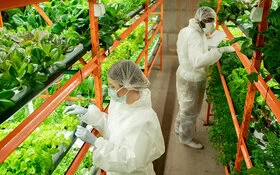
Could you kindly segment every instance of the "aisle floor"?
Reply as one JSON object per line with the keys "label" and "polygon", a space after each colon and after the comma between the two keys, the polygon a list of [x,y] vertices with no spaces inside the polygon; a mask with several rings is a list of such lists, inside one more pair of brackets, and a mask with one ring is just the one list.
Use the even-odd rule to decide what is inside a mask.
{"label": "aisle floor", "polygon": [[196,129],[196,134],[195,138],[204,145],[204,150],[195,150],[180,144],[177,136],[174,131],[174,124],[178,109],[178,105],[176,93],[176,72],[178,65],[177,55],[163,55],[163,69],[161,72],[156,66],[152,71],[149,77],[151,84],[152,97],[153,109],[157,112],[161,125],[166,147],[166,152],[162,157],[154,162],[154,167],[157,175],[223,175],[225,174],[223,166],[216,161],[217,153],[212,147],[210,141],[209,143],[208,134],[209,126],[203,126],[206,116],[207,105],[204,99],[204,101],[200,115],[197,120]]}

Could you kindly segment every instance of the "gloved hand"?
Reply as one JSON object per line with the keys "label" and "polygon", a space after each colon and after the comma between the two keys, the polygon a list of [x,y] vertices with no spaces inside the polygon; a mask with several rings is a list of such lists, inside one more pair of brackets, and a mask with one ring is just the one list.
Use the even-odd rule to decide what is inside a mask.
{"label": "gloved hand", "polygon": [[77,105],[73,105],[66,107],[66,108],[63,112],[63,113],[72,114],[79,114],[83,115],[87,113],[88,111],[88,109]]}
{"label": "gloved hand", "polygon": [[231,46],[224,46],[226,47],[222,47],[218,48],[219,52],[223,53],[227,53],[234,52],[235,51],[233,47]]}
{"label": "gloved hand", "polygon": [[85,142],[90,143],[92,145],[94,145],[97,138],[87,129],[81,126],[77,126],[77,129],[75,133],[76,136]]}

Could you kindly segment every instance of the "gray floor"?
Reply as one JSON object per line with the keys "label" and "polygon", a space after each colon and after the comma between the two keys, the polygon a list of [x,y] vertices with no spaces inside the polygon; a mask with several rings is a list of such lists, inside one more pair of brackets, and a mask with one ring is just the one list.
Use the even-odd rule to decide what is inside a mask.
{"label": "gray floor", "polygon": [[161,124],[166,146],[166,153],[159,159],[154,162],[155,170],[157,175],[223,175],[225,174],[223,166],[217,163],[216,159],[217,153],[216,151],[212,149],[211,144],[208,139],[208,126],[203,126],[205,119],[207,106],[205,102],[203,104],[201,113],[197,120],[196,131],[196,139],[205,145],[203,150],[195,150],[180,144],[177,137],[174,132],[174,122],[177,114],[178,108],[175,83],[176,79],[175,74],[178,66],[177,55],[163,55],[163,70],[159,71],[155,66],[152,71],[149,78],[151,82],[152,100],[154,109],[157,113]]}

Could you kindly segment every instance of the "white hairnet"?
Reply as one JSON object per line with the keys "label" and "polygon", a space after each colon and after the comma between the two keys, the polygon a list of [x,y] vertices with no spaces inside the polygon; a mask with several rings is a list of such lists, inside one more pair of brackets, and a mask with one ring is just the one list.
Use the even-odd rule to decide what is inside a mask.
{"label": "white hairnet", "polygon": [[115,81],[121,86],[125,88],[132,89],[137,89],[135,90],[143,89],[149,87],[150,83],[149,81],[138,66],[133,62],[129,60],[123,60],[111,65],[113,66],[109,69],[107,74],[109,78]]}
{"label": "white hairnet", "polygon": [[209,18],[213,18],[215,21],[216,15],[216,14],[214,10],[212,8],[208,7],[200,7],[196,12],[195,16],[194,18],[198,21],[200,21],[205,20]]}

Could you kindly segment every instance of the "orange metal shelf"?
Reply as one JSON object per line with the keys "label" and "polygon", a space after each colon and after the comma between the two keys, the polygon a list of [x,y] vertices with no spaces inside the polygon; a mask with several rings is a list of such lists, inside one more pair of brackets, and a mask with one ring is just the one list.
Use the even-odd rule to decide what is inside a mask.
{"label": "orange metal shelf", "polygon": [[[240,127],[238,121],[236,117],[237,115],[235,111],[233,102],[231,98],[229,90],[227,86],[226,81],[223,75],[220,72],[220,76],[225,93],[228,104],[230,111],[234,126],[238,139],[240,139],[242,143],[241,144],[242,149],[242,153],[244,157],[244,159],[246,163],[247,168],[249,168],[253,167],[252,163],[250,159],[250,156],[247,149],[246,143],[242,137],[238,137],[240,136]],[[221,71],[221,67],[220,62],[217,62],[217,65],[219,72]]]}
{"label": "orange metal shelf", "polygon": [[[92,54],[92,58],[87,64],[81,57],[80,61],[83,63],[84,67],[78,72],[52,95],[44,95],[47,97],[46,101],[31,114],[17,127],[7,136],[0,142],[0,164],[24,141],[55,109],[64,99],[76,100],[73,97],[69,99],[68,95],[90,74],[94,77],[95,83],[96,98],[93,100],[101,110],[103,110],[102,101],[102,88],[100,64],[106,57],[104,54],[105,51],[100,51],[99,45],[98,28],[98,21],[96,17],[94,17],[94,5],[97,0],[89,0],[90,29],[91,34]],[[156,31],[151,39],[154,37],[156,32],[160,31],[161,38],[163,35],[162,23],[163,19],[163,0],[160,0],[149,8],[149,0],[147,0],[145,6],[145,12],[128,28],[121,35],[121,41],[115,41],[113,45],[110,49],[110,51],[114,50],[141,22],[146,21],[146,26],[149,15],[153,13],[160,4],[161,8],[159,14],[161,14],[161,25],[159,25]],[[37,4],[37,3],[45,1],[39,0],[28,0],[6,1],[0,0],[0,11],[3,10],[24,6],[32,4],[49,25],[53,24],[52,22]],[[69,168],[65,174],[74,174],[90,146],[89,144],[84,144]],[[156,54],[157,56],[160,52],[160,67],[162,70],[162,38]],[[147,48],[151,41],[146,39]],[[92,134],[98,134],[95,129]],[[106,172],[102,172],[102,174],[106,174]],[[151,69],[152,65],[148,68]]]}
{"label": "orange metal shelf", "polygon": [[[275,115],[278,120],[279,122],[280,120],[280,108],[279,110],[280,103],[276,96],[275,95],[272,91],[267,85],[266,83],[260,75],[258,75],[258,82],[254,82],[254,83],[258,90],[265,99],[270,108]],[[238,43],[235,43],[231,46],[233,46],[237,54],[244,66],[248,73],[254,72],[258,73],[257,72],[256,68],[252,67],[251,64],[250,60],[245,55],[240,52],[240,47]],[[234,38],[234,37],[226,26],[227,25],[223,24],[221,25],[227,36],[229,40],[235,39]]]}
{"label": "orange metal shelf", "polygon": [[[146,19],[148,19],[149,14],[151,14],[160,4],[161,6],[162,22],[163,20],[163,0],[159,0],[156,4],[155,3],[152,7],[148,8],[148,0],[146,2],[146,11],[142,14],[140,18],[138,19],[129,27],[120,35],[121,40],[115,40],[115,41],[112,47],[111,45],[110,52],[114,50],[132,31],[142,22]],[[88,144],[84,144],[81,149],[82,151],[79,152],[69,168],[66,174],[73,174],[77,169],[79,164],[81,163],[82,159],[81,157],[85,157],[84,156],[86,152],[89,148],[87,145]],[[105,51],[106,50],[104,50],[100,52],[100,60],[102,61],[106,58]],[[161,61],[160,67],[162,67],[162,52],[161,55]],[[146,40],[146,46],[150,45],[151,40],[148,44]],[[107,172],[102,172],[102,175],[105,175],[106,173]],[[163,33],[161,31],[161,39]],[[162,42],[161,43],[162,45]],[[81,154],[83,155],[80,155]]]}
{"label": "orange metal shelf", "polygon": [[46,118],[51,112],[55,110],[58,105],[81,83],[97,66],[92,59],[82,70],[78,72],[67,82],[60,88],[51,96],[39,107],[30,115],[17,127],[7,136],[0,142],[0,163],[2,163],[20,144],[39,126]]}
{"label": "orange metal shelf", "polygon": [[162,29],[162,23],[161,21],[158,25],[157,29],[155,31],[149,40],[147,40],[147,43],[146,43],[144,48],[138,57],[136,61],[136,64],[139,64],[146,51],[148,51],[148,48],[151,43],[153,40],[155,36],[159,31],[160,30]]}
{"label": "orange metal shelf", "polygon": [[8,10],[9,9],[21,7],[33,4],[38,4],[36,3],[45,2],[49,0],[7,0],[9,1],[4,0],[0,0],[0,11]]}
{"label": "orange metal shelf", "polygon": [[[256,91],[259,91],[262,96],[264,97],[266,102],[275,116],[280,123],[280,101],[276,97],[271,90],[267,85],[266,82],[270,77],[266,77],[265,80],[258,74],[258,81],[251,84],[249,81],[248,88],[244,110],[243,120],[242,121],[241,126],[239,126],[233,106],[233,104],[223,75],[220,75],[227,99],[230,110],[232,116],[233,122],[238,138],[236,158],[234,167],[237,171],[241,172],[241,162],[244,158],[247,168],[253,167],[247,147],[246,142],[248,135],[249,124],[252,119],[252,115],[251,115]],[[260,51],[256,50],[253,55],[252,62],[244,55],[240,51],[240,47],[238,43],[231,44],[232,45],[241,61],[248,73],[254,72],[258,73],[262,59]],[[264,10],[262,22],[258,24],[258,29],[261,33],[266,30],[268,25],[267,17],[269,14],[271,4],[271,0],[264,0],[259,4]],[[227,36],[229,40],[235,39],[234,37],[224,23],[221,25]],[[264,37],[258,33],[256,42],[256,46],[263,47],[264,43]],[[218,2],[217,13],[220,8],[221,0],[219,0]],[[221,67],[219,61],[217,65],[220,72]],[[225,166],[225,173],[228,174],[228,170]]]}
{"label": "orange metal shelf", "polygon": [[0,28],[4,27],[3,26],[3,23],[1,11],[0,12]]}

